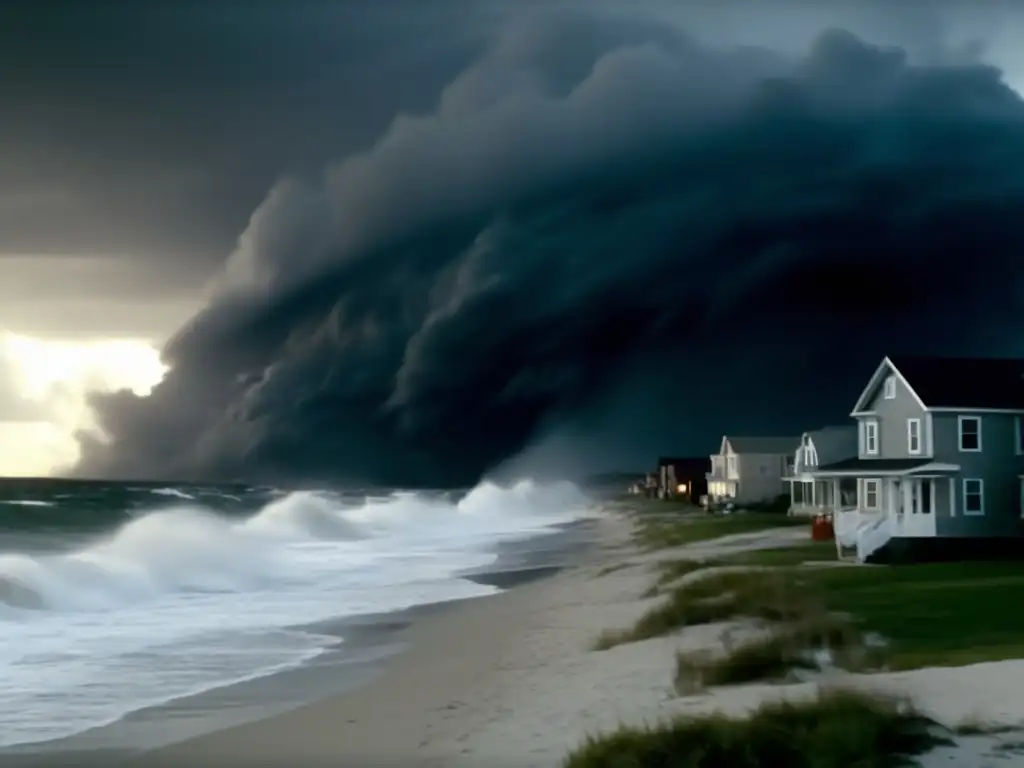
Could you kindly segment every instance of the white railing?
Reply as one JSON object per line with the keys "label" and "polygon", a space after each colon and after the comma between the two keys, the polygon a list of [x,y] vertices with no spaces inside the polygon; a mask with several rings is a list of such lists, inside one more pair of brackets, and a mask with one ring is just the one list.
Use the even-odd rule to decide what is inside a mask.
{"label": "white railing", "polygon": [[888,516],[883,512],[866,512],[854,507],[846,507],[836,511],[833,520],[833,525],[838,553],[842,556],[843,550],[856,549],[857,560],[863,561],[888,542],[892,535],[892,527]]}
{"label": "white railing", "polygon": [[837,543],[842,547],[848,548],[856,546],[858,529],[864,524],[863,516],[856,507],[848,507],[837,510],[833,517],[833,526]]}
{"label": "white railing", "polygon": [[858,561],[864,562],[875,552],[886,544],[892,538],[892,530],[889,518],[886,514],[878,519],[858,529],[856,545]]}

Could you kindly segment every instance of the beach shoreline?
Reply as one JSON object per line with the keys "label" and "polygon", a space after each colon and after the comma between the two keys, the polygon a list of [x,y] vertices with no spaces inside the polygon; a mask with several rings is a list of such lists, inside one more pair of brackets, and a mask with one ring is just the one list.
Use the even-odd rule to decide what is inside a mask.
{"label": "beach shoreline", "polygon": [[705,625],[597,652],[593,644],[602,631],[631,625],[662,598],[644,596],[654,577],[654,563],[675,557],[710,559],[751,550],[792,546],[808,539],[804,527],[787,527],[708,540],[671,550],[643,551],[633,543],[634,522],[625,515],[609,514],[594,523],[594,538],[575,564],[495,595],[422,610],[421,616],[400,630],[406,650],[388,659],[370,681],[338,694],[268,718],[224,728],[162,748],[131,755],[54,755],[65,762],[31,762],[31,766],[125,764],[161,768],[176,766],[273,766],[359,768],[413,765],[422,768],[555,768],[588,736],[611,732],[621,725],[655,724],[677,715],[719,713],[743,717],[767,701],[808,699],[834,686],[907,697],[939,724],[952,729],[965,722],[979,722],[1003,731],[960,736],[952,746],[938,748],[920,759],[921,768],[980,768],[1024,765],[1024,756],[1009,749],[1024,736],[1024,661],[1018,660],[890,673],[854,674],[833,670],[812,681],[724,686],[681,697],[673,688],[672,672],[677,653],[721,648],[724,633],[745,629],[733,622]]}
{"label": "beach shoreline", "polygon": [[[7,768],[120,764],[157,750],[231,728],[264,721],[302,707],[326,700],[371,683],[392,661],[410,648],[412,631],[418,623],[456,609],[460,604],[497,597],[503,592],[487,595],[418,604],[402,610],[348,616],[296,627],[301,631],[337,638],[337,643],[306,663],[130,712],[116,721],[62,739],[0,748],[0,768]],[[464,579],[503,591],[549,577],[578,563],[592,543],[592,521],[581,520],[524,538],[499,543],[493,564],[457,574]]]}
{"label": "beach shoreline", "polygon": [[[751,684],[713,688],[695,695],[679,696],[674,689],[672,675],[676,653],[720,648],[724,633],[736,629],[735,623],[712,624],[596,652],[592,645],[602,630],[630,625],[661,599],[642,597],[654,577],[652,567],[658,560],[680,556],[709,559],[754,549],[785,547],[807,540],[809,531],[801,527],[734,535],[658,552],[642,552],[633,542],[634,522],[626,516],[610,515],[601,521],[598,540],[578,566],[493,597],[467,602],[418,623],[410,635],[410,650],[395,659],[373,682],[350,692],[256,724],[222,731],[145,755],[146,766],[338,766],[345,768],[410,765],[426,768],[556,768],[588,736],[611,732],[623,724],[653,724],[678,715],[711,713],[745,716],[767,701],[808,699],[836,685],[873,693],[906,696],[938,723],[951,728],[970,720],[1002,729],[1020,728],[1024,721],[1024,660],[892,673],[852,674],[836,670],[810,682]],[[1021,756],[1000,748],[1021,740],[1020,733],[967,735],[920,758],[922,768],[975,768],[1021,765]]]}

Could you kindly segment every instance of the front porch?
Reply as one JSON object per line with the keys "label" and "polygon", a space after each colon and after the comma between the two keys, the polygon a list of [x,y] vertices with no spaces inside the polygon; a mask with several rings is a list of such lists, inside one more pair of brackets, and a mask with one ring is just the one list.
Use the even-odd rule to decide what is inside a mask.
{"label": "front porch", "polygon": [[706,476],[707,480],[708,495],[711,499],[718,500],[724,500],[737,498],[738,492],[738,481],[727,477],[723,474],[708,473]]}
{"label": "front porch", "polygon": [[857,459],[831,467],[822,467],[815,474],[815,482],[831,484],[832,498],[840,501],[829,508],[832,515],[839,558],[853,554],[862,562],[893,538],[928,538],[936,536],[936,522],[937,498],[948,490],[947,480],[960,470],[958,466],[922,460],[863,460]]}
{"label": "front porch", "polygon": [[790,487],[790,498],[791,502],[788,515],[800,517],[812,517],[824,514],[830,515],[841,509],[857,507],[857,481],[851,477],[846,483],[833,478],[821,479],[811,474],[804,474],[785,478]]}

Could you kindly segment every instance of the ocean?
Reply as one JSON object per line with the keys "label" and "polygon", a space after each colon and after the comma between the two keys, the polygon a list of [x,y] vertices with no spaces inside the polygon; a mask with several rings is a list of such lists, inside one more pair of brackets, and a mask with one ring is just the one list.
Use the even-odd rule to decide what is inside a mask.
{"label": "ocean", "polygon": [[467,491],[284,491],[269,487],[1,480],[0,485],[0,677],[5,695],[0,698],[0,748],[61,739],[112,723],[140,710],[303,666],[338,645],[339,636],[310,629],[323,622],[490,594],[499,590],[495,583],[466,577],[494,565],[501,547],[549,534],[564,525],[593,515],[591,502],[575,485],[522,482],[506,487],[485,483]]}

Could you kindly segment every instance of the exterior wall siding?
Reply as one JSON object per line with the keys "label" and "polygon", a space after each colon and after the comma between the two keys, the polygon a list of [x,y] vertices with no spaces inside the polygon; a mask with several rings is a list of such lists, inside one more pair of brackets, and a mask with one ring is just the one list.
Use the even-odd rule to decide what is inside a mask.
{"label": "exterior wall siding", "polygon": [[[1011,414],[998,414],[977,412],[949,413],[933,414],[935,455],[936,460],[960,465],[961,471],[955,479],[955,514],[951,516],[948,495],[948,482],[944,482],[944,503],[939,509],[940,514],[936,521],[938,536],[969,536],[1024,535],[1024,522],[1021,518],[1021,503],[1019,474],[1024,474],[1024,456],[1016,456],[1016,417]],[[959,447],[958,415],[977,416],[981,421],[981,452],[960,452]],[[984,507],[982,515],[965,515],[963,508],[963,478],[978,478],[984,482]]]}
{"label": "exterior wall siding", "polygon": [[788,455],[782,454],[738,454],[739,486],[738,501],[745,502],[771,501],[788,491],[788,486],[782,478],[785,472]]}
{"label": "exterior wall siding", "polygon": [[[858,457],[865,459],[878,458],[899,459],[929,456],[928,447],[933,444],[927,434],[929,427],[929,420],[925,411],[902,382],[896,378],[896,397],[892,399],[884,399],[884,380],[870,398],[867,410],[872,411],[874,415],[857,418],[862,423],[872,419],[878,421],[878,446],[879,450],[877,454],[866,454],[863,437],[859,442]],[[921,452],[913,454],[909,452],[908,429],[908,419],[920,419],[921,439]],[[863,435],[863,425],[858,427]]]}

